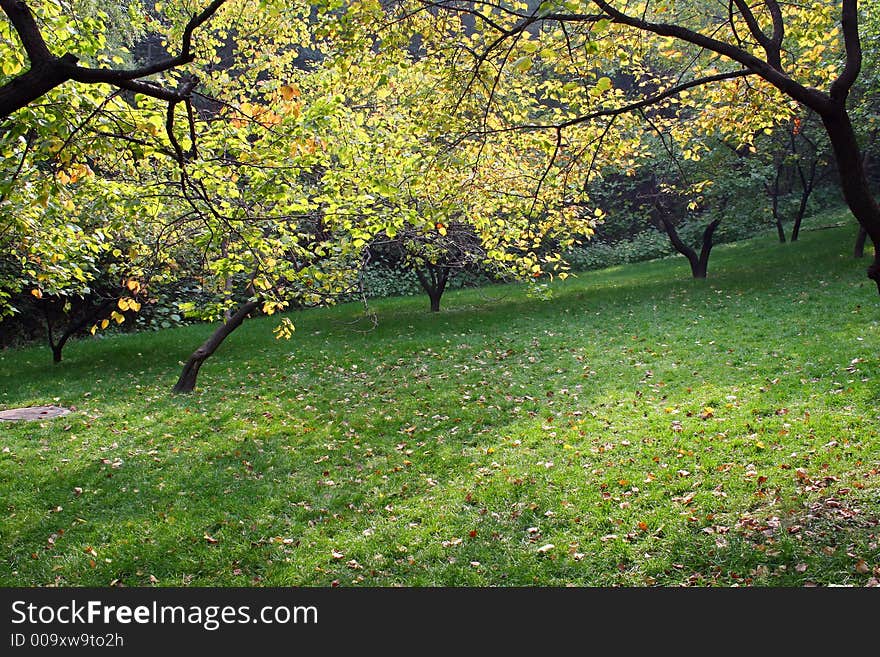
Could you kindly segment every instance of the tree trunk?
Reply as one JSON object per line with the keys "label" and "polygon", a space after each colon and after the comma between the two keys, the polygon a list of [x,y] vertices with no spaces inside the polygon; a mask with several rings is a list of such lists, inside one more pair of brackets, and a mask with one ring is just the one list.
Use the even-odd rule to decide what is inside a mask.
{"label": "tree trunk", "polygon": [[709,224],[704,231],[702,238],[702,243],[701,250],[698,262],[698,269],[693,271],[694,278],[706,279],[707,275],[709,257],[714,244],[713,240],[714,234],[722,219],[716,219]]}
{"label": "tree trunk", "polygon": [[260,301],[251,301],[244,304],[225,322],[215,330],[212,334],[190,357],[185,365],[177,382],[173,389],[173,393],[191,393],[195,388],[199,371],[204,361],[208,359],[231,333],[242,324],[246,317],[260,306]]}
{"label": "tree trunk", "polygon": [[818,164],[817,158],[811,162],[809,177],[805,174],[799,161],[798,168],[802,186],[802,192],[799,207],[794,222],[792,232],[791,241],[795,243],[798,239],[802,221],[806,213],[808,202],[814,188]]}
{"label": "tree trunk", "polygon": [[880,294],[880,208],[873,196],[866,176],[860,151],[850,118],[841,103],[837,108],[822,115],[823,124],[831,142],[838,168],[843,195],[850,210],[872,241],[875,252],[873,261],[867,271],[868,277],[876,283]]}
{"label": "tree trunk", "polygon": [[707,275],[709,256],[713,245],[712,240],[715,231],[720,223],[720,219],[711,222],[704,231],[701,252],[698,256],[695,250],[683,242],[672,222],[663,214],[660,220],[674,248],[688,259],[694,279],[705,279]]}
{"label": "tree trunk", "polygon": [[771,197],[772,205],[772,214],[777,230],[779,240],[782,244],[786,242],[786,236],[779,212],[780,180],[782,167],[783,165],[779,164],[776,169],[774,180],[772,185],[765,185],[765,189]]}
{"label": "tree trunk", "polygon": [[431,312],[439,312],[441,299],[447,285],[449,276],[449,267],[428,266],[428,275],[417,269],[416,274],[423,288],[429,297]]}
{"label": "tree trunk", "polygon": [[48,309],[45,309],[45,313],[47,328],[48,342],[53,355],[53,363],[57,364],[62,362],[62,353],[67,341],[77,333],[85,328],[89,324],[95,322],[103,316],[112,308],[116,305],[117,299],[107,299],[97,305],[92,305],[88,308],[84,309],[82,317],[77,321],[70,323],[65,329],[57,342],[55,342],[51,320]]}
{"label": "tree trunk", "polygon": [[864,257],[864,250],[867,237],[867,232],[863,226],[859,226],[859,230],[855,244],[854,248],[853,257],[859,259]]}
{"label": "tree trunk", "polygon": [[59,72],[57,68],[48,66],[43,68],[36,68],[29,71],[0,88],[0,117],[4,117],[30,104],[69,79],[66,75]]}

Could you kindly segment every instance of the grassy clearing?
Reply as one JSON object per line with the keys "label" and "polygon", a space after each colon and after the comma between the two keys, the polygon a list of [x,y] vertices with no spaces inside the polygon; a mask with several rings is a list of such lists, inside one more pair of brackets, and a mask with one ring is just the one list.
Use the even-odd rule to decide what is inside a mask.
{"label": "grassy clearing", "polygon": [[71,343],[62,365],[53,367],[46,349],[0,352],[0,408],[41,403],[73,405],[78,413],[51,422],[0,424],[1,585],[493,585],[734,585],[866,584],[880,573],[880,493],[878,299],[863,273],[866,263],[850,259],[852,226],[805,233],[797,245],[778,245],[767,239],[720,248],[713,255],[709,281],[690,281],[682,258],[586,274],[556,285],[553,301],[533,301],[517,285],[450,293],[439,316],[428,313],[426,299],[391,299],[372,304],[379,321],[375,330],[358,305],[302,313],[289,343],[271,338],[272,320],[249,320],[203,369],[199,391],[185,399],[168,395],[182,360],[210,329],[204,326]]}

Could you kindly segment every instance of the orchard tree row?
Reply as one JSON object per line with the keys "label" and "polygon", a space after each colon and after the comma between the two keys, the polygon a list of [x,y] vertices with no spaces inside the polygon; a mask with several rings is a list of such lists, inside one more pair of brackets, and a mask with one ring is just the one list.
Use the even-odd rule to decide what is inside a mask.
{"label": "orchard tree row", "polygon": [[[364,268],[378,262],[414,271],[436,311],[452,276],[474,269],[498,278],[534,281],[545,275],[567,276],[563,254],[620,217],[658,227],[688,259],[694,276],[705,277],[716,232],[729,220],[745,185],[760,185],[781,240],[789,219],[795,241],[811,194],[824,178],[835,182],[867,237],[880,245],[880,213],[868,179],[878,123],[880,10],[858,2],[731,2],[718,8],[689,0],[498,3],[422,0],[302,3],[273,0],[131,0],[108,7],[93,0],[0,0],[0,154],[0,317],[38,311],[57,362],[69,337],[131,321],[163,286],[186,291],[174,313],[218,322],[216,331],[190,355],[174,390],[193,391],[201,365],[249,315],[278,313],[277,336],[289,339],[294,329],[289,310],[349,299],[361,289]],[[867,274],[880,285],[880,266],[876,257]],[[692,241],[680,230],[702,224]],[[779,203],[795,194],[794,208]]]}

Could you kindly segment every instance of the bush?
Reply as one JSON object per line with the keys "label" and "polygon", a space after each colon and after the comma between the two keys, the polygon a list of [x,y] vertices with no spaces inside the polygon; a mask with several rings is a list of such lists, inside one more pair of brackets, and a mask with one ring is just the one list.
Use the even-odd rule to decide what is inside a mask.
{"label": "bush", "polygon": [[210,295],[202,292],[195,281],[184,279],[157,286],[151,293],[149,301],[143,304],[141,309],[135,318],[134,324],[138,330],[159,330],[193,323],[198,320],[187,319],[179,308],[179,304],[188,301],[195,301],[198,306],[200,300],[208,303],[211,299]]}
{"label": "bush", "polygon": [[[415,296],[425,294],[416,274],[410,270],[398,267],[389,266],[379,263],[368,267],[363,273],[362,281],[364,293],[367,298],[379,298],[399,296]],[[469,287],[477,287],[498,282],[489,272],[481,271],[458,271],[451,276],[447,285],[447,290]],[[343,301],[360,299],[360,293],[353,293],[344,298]]]}
{"label": "bush", "polygon": [[564,257],[574,271],[583,271],[606,268],[612,266],[661,258],[671,254],[673,249],[666,234],[650,227],[636,234],[630,239],[616,242],[592,241],[565,253]]}

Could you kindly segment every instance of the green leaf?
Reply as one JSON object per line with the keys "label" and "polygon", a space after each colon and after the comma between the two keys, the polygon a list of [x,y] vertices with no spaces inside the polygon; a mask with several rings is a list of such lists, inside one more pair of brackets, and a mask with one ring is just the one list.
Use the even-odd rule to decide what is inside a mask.
{"label": "green leaf", "polygon": [[531,69],[532,65],[532,61],[531,57],[527,56],[523,56],[515,60],[512,64],[513,69],[518,73],[522,73],[526,72]]}

